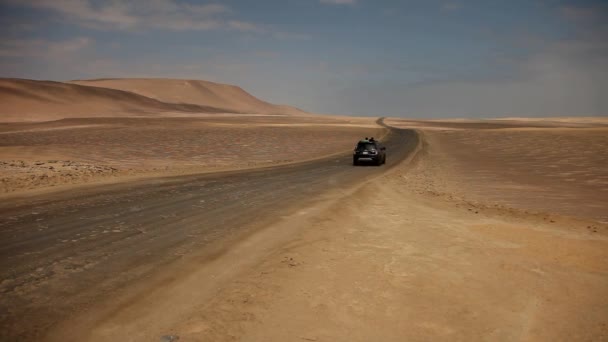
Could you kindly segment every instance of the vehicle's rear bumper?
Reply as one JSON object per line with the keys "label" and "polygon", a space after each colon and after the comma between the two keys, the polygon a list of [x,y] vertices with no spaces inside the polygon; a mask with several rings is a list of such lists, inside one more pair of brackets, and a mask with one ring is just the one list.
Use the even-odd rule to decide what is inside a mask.
{"label": "vehicle's rear bumper", "polygon": [[370,156],[367,155],[363,156],[355,156],[353,157],[355,160],[364,162],[365,161],[377,161],[379,158],[379,156]]}

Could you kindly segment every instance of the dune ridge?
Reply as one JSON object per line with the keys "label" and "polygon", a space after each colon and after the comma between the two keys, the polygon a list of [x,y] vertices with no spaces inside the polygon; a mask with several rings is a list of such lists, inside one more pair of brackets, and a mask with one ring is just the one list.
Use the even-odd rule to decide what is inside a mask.
{"label": "dune ridge", "polygon": [[95,86],[132,92],[167,103],[184,103],[209,106],[228,109],[233,112],[259,114],[283,114],[290,115],[305,114],[305,112],[294,107],[282,105],[276,105],[259,99],[237,86],[201,80],[169,79],[153,78],[121,78],[119,79],[108,79],[76,80],[69,83],[90,86]]}
{"label": "dune ridge", "polygon": [[[180,113],[187,114],[239,113],[289,115],[306,113],[291,107],[274,105],[256,98],[238,87],[203,81],[194,81],[154,79],[120,79],[62,82],[4,78],[0,78],[0,122],[48,121],[69,118],[101,117],[152,116]],[[187,84],[182,88],[180,84]]]}

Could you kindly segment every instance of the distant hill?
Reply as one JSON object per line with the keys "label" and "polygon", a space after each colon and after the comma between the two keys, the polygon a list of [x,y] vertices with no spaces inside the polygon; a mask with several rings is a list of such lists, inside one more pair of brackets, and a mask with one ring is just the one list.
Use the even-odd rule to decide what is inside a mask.
{"label": "distant hill", "polygon": [[167,103],[184,103],[223,108],[233,112],[259,114],[275,114],[292,115],[305,114],[305,112],[293,107],[273,104],[260,100],[237,86],[198,80],[164,79],[133,79],[126,78],[122,79],[79,80],[70,82],[75,84],[108,88],[132,92]]}
{"label": "distant hill", "polygon": [[148,116],[157,116],[167,114],[224,113],[240,113],[289,115],[306,114],[304,112],[292,107],[275,105],[259,100],[238,87],[202,81],[167,80],[155,79],[126,79],[75,81],[69,83],[20,79],[0,79],[0,122],[37,121],[45,121],[78,117]]}

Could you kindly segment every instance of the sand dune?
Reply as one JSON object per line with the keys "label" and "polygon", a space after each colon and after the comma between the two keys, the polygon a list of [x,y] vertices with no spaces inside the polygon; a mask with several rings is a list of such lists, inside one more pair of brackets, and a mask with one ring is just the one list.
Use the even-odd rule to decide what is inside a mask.
{"label": "sand dune", "polygon": [[293,115],[306,113],[296,108],[282,105],[276,105],[260,100],[237,86],[198,80],[162,79],[98,79],[96,80],[82,80],[74,81],[70,83],[91,86],[95,86],[128,91],[161,101],[169,103],[185,103],[216,107],[227,109],[232,112],[241,113],[270,114],[282,114]]}
{"label": "sand dune", "polygon": [[47,121],[68,118],[142,116],[181,115],[199,113],[240,113],[263,114],[299,115],[307,113],[293,107],[270,104],[255,97],[238,87],[210,82],[162,79],[113,79],[82,81],[76,81],[68,83],[19,79],[0,79],[0,122]]}
{"label": "sand dune", "polygon": [[48,81],[40,81],[20,79],[0,79],[0,121],[7,122],[34,121],[45,121],[65,118],[82,117],[144,116],[155,115],[164,112],[212,113],[225,112],[225,109],[197,104],[169,104],[137,94],[119,90]]}

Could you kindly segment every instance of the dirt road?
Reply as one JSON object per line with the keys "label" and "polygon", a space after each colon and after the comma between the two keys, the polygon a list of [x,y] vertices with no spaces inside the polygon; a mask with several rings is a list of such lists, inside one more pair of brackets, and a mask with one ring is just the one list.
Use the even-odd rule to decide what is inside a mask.
{"label": "dirt road", "polygon": [[0,271],[2,298],[0,322],[3,340],[13,338],[37,340],[58,322],[81,313],[95,303],[106,301],[121,289],[159,274],[173,274],[176,260],[194,258],[205,260],[221,255],[225,247],[251,233],[322,199],[328,189],[346,189],[377,175],[405,158],[417,145],[417,135],[411,130],[393,130],[385,140],[390,156],[385,166],[352,168],[350,154],[303,164],[248,171],[152,180],[101,187],[90,187],[82,190],[13,200],[0,204],[1,227],[0,234]]}
{"label": "dirt road", "polygon": [[[4,205],[1,242],[3,287],[3,339],[16,336],[22,339],[60,341],[156,341],[269,341],[413,341],[446,340],[549,341],[608,340],[608,226],[590,218],[566,216],[551,211],[559,206],[547,206],[547,211],[529,211],[489,202],[478,196],[474,202],[449,189],[483,164],[455,164],[447,144],[436,144],[436,135],[396,129],[388,139],[389,169],[372,167],[352,168],[349,155],[323,161],[248,172],[149,181],[80,193],[77,198],[59,194],[34,204],[24,200]],[[594,196],[576,198],[581,203],[593,202]],[[533,159],[521,167],[528,170],[537,162]],[[478,184],[474,192],[481,195],[484,183]],[[503,195],[494,188],[489,199]]]}

